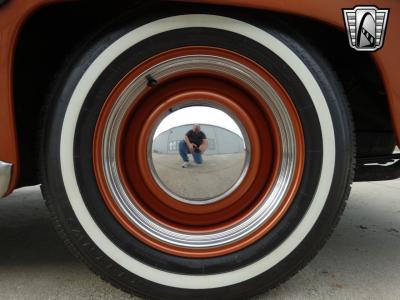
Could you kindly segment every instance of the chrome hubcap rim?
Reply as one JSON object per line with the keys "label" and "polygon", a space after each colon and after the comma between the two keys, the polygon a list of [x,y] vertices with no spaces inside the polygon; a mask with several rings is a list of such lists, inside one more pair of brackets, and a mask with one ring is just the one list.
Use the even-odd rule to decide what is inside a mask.
{"label": "chrome hubcap rim", "polygon": [[[197,249],[204,249],[223,246],[240,240],[254,232],[272,217],[279,207],[286,195],[293,179],[296,162],[296,140],[293,125],[289,113],[276,92],[261,76],[247,67],[235,61],[225,58],[208,55],[188,55],[164,61],[147,70],[135,78],[119,97],[108,117],[104,134],[102,153],[102,161],[106,182],[114,200],[124,214],[132,223],[150,236],[160,241],[179,247]],[[146,76],[150,74],[155,80],[159,81],[174,74],[194,70],[209,70],[223,74],[244,82],[262,98],[268,106],[274,117],[279,130],[282,147],[281,160],[279,168],[279,173],[269,192],[254,211],[246,218],[228,228],[207,233],[191,233],[169,227],[158,222],[141,210],[130,198],[119,176],[116,156],[117,138],[121,123],[128,109],[135,101],[138,96],[147,86]]]}

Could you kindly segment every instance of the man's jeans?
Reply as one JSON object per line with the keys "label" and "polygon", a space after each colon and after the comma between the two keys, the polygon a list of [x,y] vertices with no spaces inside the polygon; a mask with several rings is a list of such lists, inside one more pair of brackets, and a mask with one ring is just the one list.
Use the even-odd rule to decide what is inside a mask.
{"label": "man's jeans", "polygon": [[[189,153],[190,153],[188,148],[184,140],[181,140],[179,143],[179,153],[182,158],[185,162],[189,162],[188,152]],[[198,164],[202,164],[203,161],[202,156],[200,153],[194,152],[192,154],[194,161]]]}

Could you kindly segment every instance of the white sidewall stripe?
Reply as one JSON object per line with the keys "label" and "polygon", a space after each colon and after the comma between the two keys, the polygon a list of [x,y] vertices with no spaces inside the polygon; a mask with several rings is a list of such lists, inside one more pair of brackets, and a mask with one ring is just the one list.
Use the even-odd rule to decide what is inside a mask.
{"label": "white sidewall stripe", "polygon": [[[131,272],[143,278],[163,285],[180,288],[195,289],[217,288],[234,284],[250,279],[264,272],[277,264],[286,257],[297,247],[310,231],[317,220],[324,206],[330,189],[333,176],[335,161],[335,144],[334,131],[331,116],[323,94],[318,84],[312,74],[298,56],[283,43],[272,35],[250,24],[234,19],[220,16],[199,14],[168,17],[146,24],[131,31],[114,42],[97,57],[82,76],[71,97],[65,116],[62,128],[60,147],[61,168],[65,189],[73,210],[83,228],[97,246],[114,261]],[[288,64],[300,79],[307,90],[313,102],[318,115],[321,126],[323,142],[323,160],[320,181],[316,192],[308,210],[304,217],[295,229],[280,246],[260,260],[238,270],[212,275],[185,275],[172,273],[153,268],[135,259],[124,252],[109,240],[97,225],[90,214],[81,196],[75,174],[73,154],[73,144],[77,121],[83,104],[91,88],[96,80],[105,69],[109,65],[122,53],[134,45],[154,35],[168,31],[192,27],[198,27],[218,29],[236,33],[251,39],[268,48]]]}

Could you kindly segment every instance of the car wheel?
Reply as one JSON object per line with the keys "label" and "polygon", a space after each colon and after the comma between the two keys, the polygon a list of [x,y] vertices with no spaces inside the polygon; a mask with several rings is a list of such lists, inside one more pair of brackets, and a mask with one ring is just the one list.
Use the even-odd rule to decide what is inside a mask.
{"label": "car wheel", "polygon": [[[330,235],[342,212],[349,193],[353,172],[353,134],[350,116],[341,86],[327,64],[316,51],[299,39],[280,30],[230,17],[207,14],[171,14],[109,30],[91,44],[78,51],[61,73],[50,97],[42,144],[42,189],[58,231],[71,250],[101,277],[125,291],[146,297],[171,299],[184,298],[245,298],[264,291],[288,279],[312,258]],[[152,131],[162,115],[178,105],[190,106],[198,98],[212,106],[222,107],[243,125],[250,148],[246,174],[230,194],[200,205],[178,200],[166,192],[158,183],[148,162],[148,147]]]}

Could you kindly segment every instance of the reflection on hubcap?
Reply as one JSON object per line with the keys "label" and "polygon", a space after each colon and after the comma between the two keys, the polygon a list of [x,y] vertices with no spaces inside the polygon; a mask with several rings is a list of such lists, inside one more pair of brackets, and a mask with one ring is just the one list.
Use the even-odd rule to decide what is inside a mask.
{"label": "reflection on hubcap", "polygon": [[[246,174],[250,158],[250,143],[241,123],[233,120],[226,112],[205,105],[211,101],[197,100],[191,100],[199,105],[204,104],[204,106],[192,106],[184,108],[171,108],[163,119],[156,126],[150,139],[148,148],[151,152],[148,157],[152,173],[160,187],[167,193],[179,201],[195,205],[202,205],[219,201],[234,191],[240,184]],[[186,123],[192,120],[192,124]],[[199,124],[203,122],[208,124]]]}

